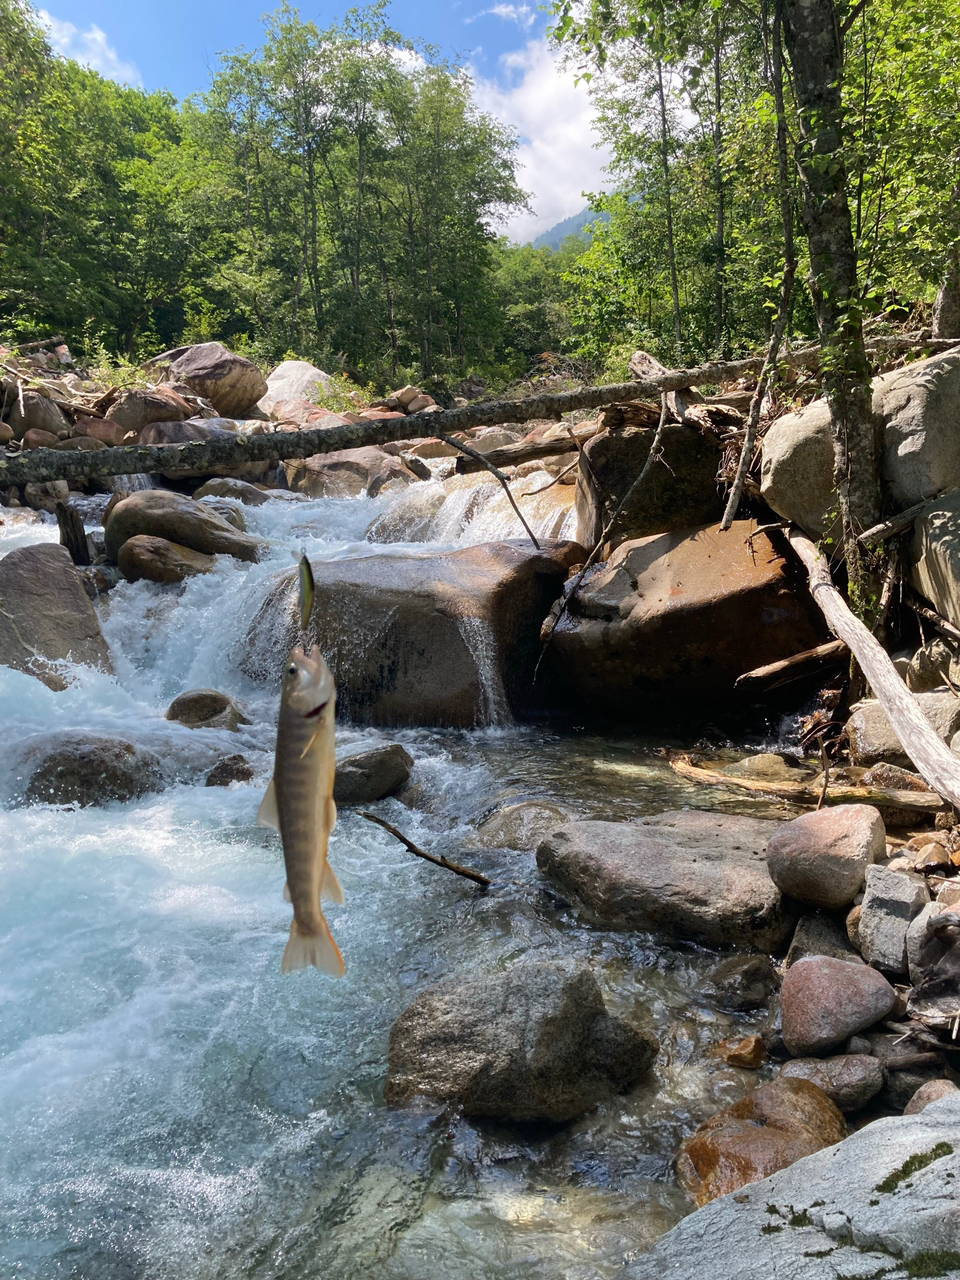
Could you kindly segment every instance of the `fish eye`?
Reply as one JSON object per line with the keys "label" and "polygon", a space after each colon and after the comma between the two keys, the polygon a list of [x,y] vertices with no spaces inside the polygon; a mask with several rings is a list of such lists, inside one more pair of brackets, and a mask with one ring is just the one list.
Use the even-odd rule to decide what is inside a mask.
{"label": "fish eye", "polygon": [[288,669],[288,675],[292,676],[296,675],[297,669],[295,665],[291,664]]}

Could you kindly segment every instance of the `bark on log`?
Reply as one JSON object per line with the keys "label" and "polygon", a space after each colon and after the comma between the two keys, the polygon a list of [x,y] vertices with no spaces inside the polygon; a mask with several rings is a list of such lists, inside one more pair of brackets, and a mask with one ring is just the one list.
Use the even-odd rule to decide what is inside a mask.
{"label": "bark on log", "polygon": [[735,680],[735,688],[752,682],[763,683],[797,669],[829,662],[840,658],[848,651],[846,643],[840,639],[795,654],[790,657],[746,672]]}
{"label": "bark on log", "polygon": [[940,738],[922,712],[915,698],[906,687],[886,652],[865,625],[854,615],[833,583],[827,561],[808,537],[792,527],[787,533],[788,540],[807,570],[811,593],[833,633],[848,645],[907,754],[927,784],[952,804],[960,808],[960,761]]}
{"label": "bark on log", "polygon": [[858,540],[865,546],[871,543],[879,543],[904,532],[912,526],[920,514],[930,505],[946,494],[950,490],[942,490],[936,494],[906,509],[897,515],[866,530],[860,535]]}

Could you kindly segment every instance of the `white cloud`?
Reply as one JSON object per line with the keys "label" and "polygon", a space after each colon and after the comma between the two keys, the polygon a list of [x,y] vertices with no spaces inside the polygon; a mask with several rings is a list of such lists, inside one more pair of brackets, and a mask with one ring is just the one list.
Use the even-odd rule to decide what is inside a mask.
{"label": "white cloud", "polygon": [[143,82],[138,66],[131,62],[125,62],[109,42],[105,32],[94,23],[84,32],[70,22],[57,19],[41,8],[38,12],[38,18],[47,31],[50,44],[55,53],[79,63],[114,81],[142,88]]}
{"label": "white cloud", "polygon": [[474,74],[475,97],[479,107],[514,128],[519,136],[518,177],[521,186],[531,193],[532,214],[514,215],[503,229],[512,239],[524,243],[585,207],[582,192],[602,189],[606,184],[603,170],[610,157],[606,147],[595,147],[596,136],[592,127],[593,108],[585,84],[576,85],[574,71],[563,67],[557,54],[545,39],[536,39],[500,58],[502,81],[485,79]]}
{"label": "white cloud", "polygon": [[466,24],[472,23],[485,16],[495,16],[504,20],[516,23],[522,30],[529,31],[533,26],[536,20],[536,11],[528,4],[497,3],[491,7],[465,19]]}

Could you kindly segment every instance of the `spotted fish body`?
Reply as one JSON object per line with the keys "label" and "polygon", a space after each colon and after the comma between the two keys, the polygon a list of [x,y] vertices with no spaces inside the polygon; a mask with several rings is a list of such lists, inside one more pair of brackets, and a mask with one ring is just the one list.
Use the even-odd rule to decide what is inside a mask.
{"label": "spotted fish body", "polygon": [[294,916],[282,964],[284,973],[312,965],[334,976],[343,976],[344,964],[321,908],[322,896],[342,903],[342,890],[328,862],[328,841],[337,816],[333,792],[335,765],[335,688],[332,676],[320,653],[308,654],[298,647],[291,651],[285,672],[278,725],[274,775],[258,815],[258,824],[280,831],[287,876],[285,895],[292,904]]}

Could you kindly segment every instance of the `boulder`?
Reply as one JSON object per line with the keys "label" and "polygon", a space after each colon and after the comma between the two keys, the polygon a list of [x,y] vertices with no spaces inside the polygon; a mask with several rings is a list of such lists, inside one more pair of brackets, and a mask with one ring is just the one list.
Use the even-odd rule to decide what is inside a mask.
{"label": "boulder", "polygon": [[[712,705],[735,701],[734,681],[745,672],[817,645],[823,634],[806,592],[793,586],[792,571],[765,534],[757,534],[754,521],[737,521],[729,533],[720,534],[717,525],[623,543],[606,562],[588,574],[553,637],[552,648],[564,678],[592,710],[623,716],[649,716],[651,708],[671,711],[700,706],[705,697]],[[746,538],[753,533],[753,554]]]}
{"label": "boulder", "polygon": [[700,988],[701,994],[723,1009],[733,1012],[744,1012],[766,1007],[779,988],[780,978],[768,956],[758,955],[733,956],[721,962],[710,970]]}
{"label": "boulder", "polygon": [[125,802],[151,792],[163,791],[165,785],[158,756],[126,740],[82,732],[58,732],[36,734],[16,744],[14,772],[24,785],[23,800],[29,804],[45,803],[63,805],[97,806],[116,801]]}
{"label": "boulder", "polygon": [[323,392],[329,390],[332,385],[331,377],[308,361],[296,360],[286,360],[274,368],[266,378],[266,391],[259,399],[258,408],[274,417],[273,410],[279,402],[293,400],[312,400],[317,391]]}
{"label": "boulder", "polygon": [[207,481],[192,494],[195,501],[206,497],[231,498],[250,506],[261,506],[270,500],[270,494],[243,480],[226,477],[218,477]]}
{"label": "boulder", "polygon": [[205,786],[228,786],[234,782],[246,783],[252,781],[255,775],[253,767],[243,755],[235,754],[220,759],[207,776]]}
{"label": "boulder", "polygon": [[935,636],[914,653],[906,670],[904,678],[908,688],[914,693],[927,692],[957,684],[960,679],[960,643]]}
{"label": "boulder", "polygon": [[809,957],[796,963],[785,974],[781,988],[782,1034],[787,1049],[795,1057],[821,1056],[823,1052],[840,1044],[849,1037],[874,1025],[892,1010],[896,1001],[896,992],[881,974],[865,965],[856,965],[831,957]]}
{"label": "boulder", "polygon": [[470,434],[468,445],[477,452],[485,455],[501,448],[518,443],[522,437],[521,433],[509,430],[499,426],[488,426]]}
{"label": "boulder", "polygon": [[149,424],[161,422],[179,422],[190,418],[195,411],[188,402],[169,387],[163,385],[147,389],[131,388],[120,392],[107,411],[106,419],[110,424],[124,433],[130,431],[138,433]]}
{"label": "boulder", "polygon": [[207,398],[219,414],[225,417],[244,417],[268,391],[268,385],[259,369],[250,361],[235,354],[218,342],[209,342],[190,347],[170,364],[167,381],[186,383],[196,394]]}
{"label": "boulder", "polygon": [[629,822],[574,821],[553,832],[538,846],[537,861],[541,871],[576,899],[588,916],[611,928],[652,930],[666,936],[717,946],[752,947],[769,952],[787,939],[793,923],[766,869],[763,851],[777,824],[769,820],[700,811],[673,811]]}
{"label": "boulder", "polygon": [[853,1112],[862,1109],[884,1086],[884,1070],[878,1059],[868,1054],[844,1054],[830,1058],[798,1058],[786,1063],[781,1069],[780,1078],[805,1079],[823,1090],[841,1112]]}
{"label": "boulder", "polygon": [[520,851],[531,851],[552,831],[574,817],[574,813],[560,805],[544,800],[526,800],[507,804],[485,819],[477,829],[475,841],[482,848],[505,848]]}
{"label": "boulder", "polygon": [[32,428],[25,432],[22,441],[22,449],[29,450],[41,448],[56,448],[61,442],[59,437],[46,430]]}
{"label": "boulder", "polygon": [[[314,562],[315,600],[310,629],[333,671],[338,690],[338,711],[358,722],[386,725],[433,724],[468,727],[502,719],[511,707],[530,706],[532,673],[540,651],[539,624],[562,585],[570,565],[584,559],[584,550],[574,543],[547,543],[539,553],[523,542],[498,542],[442,553],[364,556]],[[293,568],[279,580],[250,626],[242,669],[251,677],[279,681],[283,662],[296,638],[297,571]]]}
{"label": "boulder", "polygon": [[[654,465],[644,481],[623,508],[610,534],[610,547],[616,547],[625,541],[681,530],[719,520],[723,509],[716,478],[721,456],[716,438],[682,425],[669,425],[664,428],[661,446],[663,462]],[[619,431],[602,430],[586,442],[583,455],[588,466],[581,461],[576,490],[579,541],[590,548],[598,541],[608,519],[642,469],[648,455],[655,431],[651,428],[628,427]]]}
{"label": "boulder", "polygon": [[82,428],[84,437],[93,439],[108,447],[117,447],[123,444],[126,433],[125,429],[118,424],[105,419],[99,420],[90,417],[84,418],[77,417],[77,429]]}
{"label": "boulder", "polygon": [[867,871],[858,930],[861,953],[868,964],[897,976],[904,976],[908,971],[907,951],[907,931],[911,922],[929,901],[929,892],[921,876],[873,865]]}
{"label": "boulder", "polygon": [[[895,509],[905,509],[941,491],[960,484],[960,452],[956,449],[955,424],[960,414],[960,355],[949,351],[873,379],[873,408],[882,438],[881,477]],[[764,436],[761,487],[763,497],[774,511],[818,538],[828,531],[829,513],[836,512],[837,500],[833,484],[833,435],[828,406],[821,400],[775,421]]]}
{"label": "boulder", "polygon": [[904,1108],[904,1115],[912,1115],[919,1114],[930,1104],[943,1098],[960,1093],[956,1084],[945,1078],[929,1081],[920,1087],[912,1096]]}
{"label": "boulder", "polygon": [[23,488],[23,499],[24,505],[38,511],[44,511],[51,514],[55,513],[58,503],[65,503],[69,501],[70,491],[68,483],[65,479],[45,482],[28,482]]}
{"label": "boulder", "polygon": [[650,1252],[624,1266],[623,1280],[711,1280],[715,1277],[735,1277],[740,1280],[833,1280],[842,1275],[860,1280],[886,1275],[895,1280],[912,1275],[956,1276],[960,1267],[958,1232],[960,1211],[960,1098],[952,1095],[928,1106],[921,1114],[879,1119],[861,1128],[840,1144],[809,1156],[754,1185],[706,1205],[663,1235]]}
{"label": "boulder", "polygon": [[388,487],[394,489],[413,483],[418,478],[402,461],[375,445],[333,452],[283,462],[289,488],[313,498],[326,497],[353,497],[362,494],[373,497]]}
{"label": "boulder", "polygon": [[789,968],[800,960],[813,956],[830,956],[836,959],[863,965],[863,960],[851,943],[846,926],[831,916],[817,912],[800,917],[785,960],[785,968]]}
{"label": "boulder", "polygon": [[236,506],[232,502],[216,498],[207,498],[202,500],[205,506],[215,513],[228,524],[239,532],[246,533],[247,527],[243,512]]}
{"label": "boulder", "polygon": [[782,893],[806,904],[830,910],[838,910],[849,906],[863,885],[866,868],[886,855],[886,835],[883,821],[878,811],[870,805],[852,804],[821,809],[783,823],[774,834],[767,849],[767,866],[772,879]]}
{"label": "boulder", "polygon": [[182,582],[188,577],[208,572],[216,565],[215,557],[189,548],[164,538],[150,535],[137,535],[124,541],[117,555],[117,565],[124,578],[132,583],[142,580],[163,584],[172,584]]}
{"label": "boulder", "polygon": [[96,613],[68,551],[62,546],[47,543],[13,550],[0,560],[0,660],[6,665],[35,676],[51,689],[62,690],[68,685],[62,671],[53,664],[68,661],[112,672],[112,664]]}
{"label": "boulder", "polygon": [[[146,425],[139,432],[138,443],[142,445],[157,446],[191,443],[212,440],[234,440],[236,436],[236,426],[235,421],[221,418],[207,419],[192,418],[184,420],[152,422]],[[172,475],[190,475],[189,470],[166,473]]]}
{"label": "boulder", "polygon": [[231,696],[211,688],[201,688],[181,693],[170,705],[165,714],[167,720],[179,722],[190,728],[210,728],[236,731],[239,726],[252,723],[239,703]]}
{"label": "boulder", "polygon": [[389,743],[372,748],[359,747],[337,758],[334,786],[334,799],[338,804],[351,805],[374,802],[397,791],[411,776],[414,760],[400,743]]}
{"label": "boulder", "polygon": [[260,544],[255,538],[239,533],[206,506],[182,495],[165,490],[140,490],[124,498],[107,512],[105,527],[105,550],[108,557],[115,561],[124,542],[137,535],[148,535],[161,538],[206,555],[227,554],[244,561],[257,561]]}
{"label": "boulder", "polygon": [[659,1051],[655,1038],[609,1015],[590,967],[580,963],[543,960],[531,955],[502,972],[494,970],[449,980],[423,991],[391,1026],[386,1100],[389,1106],[409,1105],[419,1097],[457,1105],[466,1116],[488,1116],[517,1121],[567,1121],[582,1115],[608,1095],[632,1088],[648,1070]]}
{"label": "boulder", "polygon": [[756,1089],[744,1098],[710,1118],[682,1143],[677,1159],[677,1173],[682,1186],[700,1206],[757,1181],[845,1138],[847,1130],[841,1113],[825,1093],[805,1079],[779,1078]]}
{"label": "boulder", "polygon": [[[945,1061],[943,1053],[928,1053],[926,1060],[910,1061],[911,1057],[916,1057],[918,1048],[926,1047],[904,1042],[902,1033],[873,1030],[866,1035],[872,1055],[878,1058],[886,1072],[884,1088],[877,1098],[877,1104],[902,1111],[917,1091],[925,1085],[943,1077]],[[957,1009],[955,995],[951,1000],[951,1014]]]}
{"label": "boulder", "polygon": [[[883,762],[909,768],[912,763],[878,701],[866,700],[854,705],[847,726],[851,758],[855,765],[868,766]],[[914,694],[920,708],[937,733],[945,742],[949,742],[960,727],[960,700],[950,690]]]}
{"label": "boulder", "polygon": [[945,495],[926,507],[915,521],[907,564],[907,575],[913,587],[930,601],[936,611],[956,625],[960,625],[960,535],[960,490]]}
{"label": "boulder", "polygon": [[8,425],[12,428],[14,439],[22,439],[29,430],[38,430],[47,432],[56,437],[60,431],[69,432],[72,426],[69,417],[50,399],[36,391],[24,391],[21,405],[20,396],[16,397],[7,414]]}

